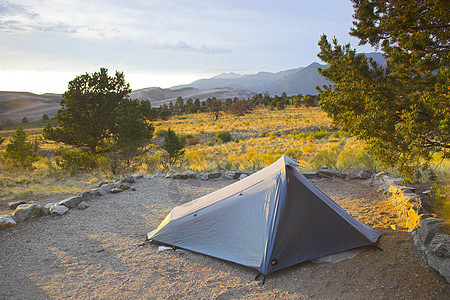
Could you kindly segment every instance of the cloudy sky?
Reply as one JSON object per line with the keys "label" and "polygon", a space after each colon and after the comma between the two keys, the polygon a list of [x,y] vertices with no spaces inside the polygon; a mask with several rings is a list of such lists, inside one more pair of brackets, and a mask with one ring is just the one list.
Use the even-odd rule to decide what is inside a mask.
{"label": "cloudy sky", "polygon": [[200,78],[208,78],[224,72],[247,74],[263,71],[274,72],[308,65],[319,60],[316,56],[319,50],[317,44],[321,33],[337,37],[340,43],[351,42],[352,47],[362,52],[373,52],[369,47],[357,47],[358,40],[347,35],[352,23],[353,8],[350,0],[35,0],[0,0],[0,91],[28,91],[38,93],[50,92],[61,93],[67,89],[67,83],[76,76],[88,72],[98,71],[100,67],[107,67],[112,75],[115,70],[122,71],[133,89],[155,86],[166,87],[187,83]]}

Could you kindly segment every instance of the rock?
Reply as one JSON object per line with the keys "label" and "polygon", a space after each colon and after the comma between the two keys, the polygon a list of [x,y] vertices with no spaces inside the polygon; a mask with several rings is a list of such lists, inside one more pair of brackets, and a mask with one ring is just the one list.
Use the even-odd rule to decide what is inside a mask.
{"label": "rock", "polygon": [[115,183],[114,188],[123,189],[121,190],[126,190],[130,189],[130,185],[127,184],[121,181],[119,181]]}
{"label": "rock", "polygon": [[187,175],[184,175],[179,173],[175,173],[172,175],[172,179],[187,179]]}
{"label": "rock", "polygon": [[374,173],[368,170],[358,168],[348,173],[348,178],[353,179],[359,179],[363,180],[370,179],[373,175]]}
{"label": "rock", "polygon": [[216,179],[221,177],[222,175],[222,173],[220,172],[209,172],[211,173],[207,173],[208,179]]}
{"label": "rock", "polygon": [[101,187],[106,184],[109,184],[111,182],[104,180],[103,180],[98,183],[98,187]]}
{"label": "rock", "polygon": [[241,180],[247,177],[248,177],[248,175],[244,173],[240,175],[239,180]]}
{"label": "rock", "polygon": [[136,187],[132,186],[131,189],[132,191],[136,191]]}
{"label": "rock", "polygon": [[93,193],[90,191],[84,191],[86,192],[82,192],[80,195],[82,199],[82,201],[86,201],[92,199],[94,197],[94,193]]}
{"label": "rock", "polygon": [[113,194],[119,193],[124,191],[120,188],[114,188],[109,191],[109,192]]}
{"label": "rock", "polygon": [[148,179],[150,179],[154,176],[150,175],[144,175],[143,178]]}
{"label": "rock", "polygon": [[428,195],[432,193],[432,191],[430,190],[425,190],[427,191],[423,191],[422,194],[424,194]]}
{"label": "rock", "polygon": [[382,178],[383,182],[388,186],[396,185],[399,186],[401,185],[401,183],[404,179],[400,177],[398,178],[394,178],[387,175],[384,175]]}
{"label": "rock", "polygon": [[135,183],[136,181],[134,177],[132,176],[127,176],[129,177],[125,177],[120,180],[124,183]]}
{"label": "rock", "polygon": [[446,278],[447,282],[449,282],[450,284],[450,260],[448,257],[446,258],[435,255],[429,255],[427,256],[428,260],[428,264],[434,269],[440,273],[440,274]]}
{"label": "rock", "polygon": [[198,175],[198,178],[201,180],[205,180],[205,181],[209,179],[208,175],[204,173],[202,173]]}
{"label": "rock", "polygon": [[79,196],[75,196],[67,198],[59,202],[59,205],[63,205],[67,207],[68,208],[76,208],[82,201],[83,203],[83,197],[82,199],[81,195],[77,195]]}
{"label": "rock", "polygon": [[171,179],[173,177],[173,173],[167,173],[164,177],[164,178],[169,179]]}
{"label": "rock", "polygon": [[[50,213],[48,204],[46,205],[41,207],[41,212],[42,210],[43,215],[49,215]],[[52,202],[51,204],[53,204]]]}
{"label": "rock", "polygon": [[322,166],[321,169],[322,170],[328,170],[330,169],[326,166]]}
{"label": "rock", "polygon": [[224,173],[224,177],[227,179],[234,179],[235,173],[236,172],[230,171],[225,171]]}
{"label": "rock", "polygon": [[20,205],[23,204],[27,204],[27,202],[23,200],[21,200],[17,201],[8,203],[9,209],[14,210]]}
{"label": "rock", "polygon": [[16,209],[13,214],[13,218],[17,223],[36,218],[42,216],[43,214],[42,209],[41,211],[42,206],[35,204],[20,204]]}
{"label": "rock", "polygon": [[316,179],[320,177],[316,172],[305,172],[307,173],[302,173],[303,176],[308,179]]}
{"label": "rock", "polygon": [[144,175],[142,174],[137,174],[130,176],[132,177],[136,180],[135,181],[144,177]]}
{"label": "rock", "polygon": [[430,243],[429,247],[432,254],[437,255],[437,256],[450,258],[450,236],[446,234],[438,233],[434,235],[434,236]]}
{"label": "rock", "polygon": [[191,170],[187,170],[185,171],[181,174],[187,176],[187,178],[192,179],[196,179],[197,177],[197,173]]}
{"label": "rock", "polygon": [[323,169],[319,169],[317,172],[317,174],[328,178],[331,177],[346,178],[347,176],[347,174],[336,170]]}
{"label": "rock", "polygon": [[238,171],[236,172],[235,173],[233,179],[240,179],[240,176],[244,174],[248,176],[249,176],[249,173],[245,172],[242,172]]}
{"label": "rock", "polygon": [[387,176],[386,172],[380,172],[378,173],[374,175],[373,174],[373,179],[379,181],[383,181],[383,178],[386,174]]}
{"label": "rock", "polygon": [[100,188],[92,190],[90,191],[96,196],[105,196],[108,192],[107,190],[102,187],[103,188]]}
{"label": "rock", "polygon": [[428,245],[430,243],[434,236],[443,225],[443,221],[444,220],[440,219],[428,218],[430,219],[426,219],[422,220],[422,223],[417,232],[418,232],[420,238],[424,245]]}
{"label": "rock", "polygon": [[164,178],[165,176],[165,175],[161,173],[158,173],[153,176],[155,178]]}
{"label": "rock", "polygon": [[57,203],[55,203],[49,207],[49,211],[51,215],[63,215],[67,213],[69,209],[69,208],[63,205],[61,205]]}
{"label": "rock", "polygon": [[86,202],[84,201],[80,203],[77,207],[77,208],[82,210],[87,208],[91,206]]}
{"label": "rock", "polygon": [[15,220],[9,215],[4,215],[0,216],[0,230],[10,227],[15,226],[17,224]]}

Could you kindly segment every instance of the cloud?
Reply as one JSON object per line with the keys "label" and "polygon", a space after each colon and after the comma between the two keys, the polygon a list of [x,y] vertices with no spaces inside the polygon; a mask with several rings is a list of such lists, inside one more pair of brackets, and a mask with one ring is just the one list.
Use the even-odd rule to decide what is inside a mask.
{"label": "cloud", "polygon": [[191,45],[184,41],[180,41],[176,44],[172,44],[166,43],[155,45],[155,48],[158,49],[174,51],[187,52],[205,53],[208,54],[217,54],[230,53],[232,49],[210,47],[204,44],[203,44],[198,47]]}
{"label": "cloud", "polygon": [[79,27],[65,24],[61,22],[43,22],[40,15],[23,5],[11,3],[7,1],[0,1],[0,31],[13,33],[34,31],[49,32],[72,33],[76,33]]}
{"label": "cloud", "polygon": [[29,18],[35,18],[39,15],[29,10],[26,6],[18,4],[11,3],[6,1],[0,1],[0,17],[9,16],[21,15],[25,16]]}

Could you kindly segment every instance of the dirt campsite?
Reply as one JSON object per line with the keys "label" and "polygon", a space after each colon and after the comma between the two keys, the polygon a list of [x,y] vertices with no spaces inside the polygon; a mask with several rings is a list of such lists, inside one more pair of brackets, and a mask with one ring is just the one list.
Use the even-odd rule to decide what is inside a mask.
{"label": "dirt campsite", "polygon": [[0,231],[0,299],[260,299],[448,299],[449,286],[444,278],[428,266],[424,255],[414,248],[410,235],[402,227],[402,220],[396,217],[394,209],[386,198],[367,182],[321,178],[311,181],[320,189],[355,218],[382,233],[378,245],[383,251],[368,246],[355,257],[334,264],[306,262],[269,274],[264,285],[255,280],[257,271],[236,264],[188,251],[158,251],[158,246],[144,242],[146,234],[157,227],[172,208],[231,184],[234,180],[213,180],[205,181],[193,179],[181,180],[158,178],[141,178],[134,185],[135,191],[130,190],[117,194],[109,194],[91,199],[89,208],[83,210],[71,209],[68,214],[61,216],[46,216]]}

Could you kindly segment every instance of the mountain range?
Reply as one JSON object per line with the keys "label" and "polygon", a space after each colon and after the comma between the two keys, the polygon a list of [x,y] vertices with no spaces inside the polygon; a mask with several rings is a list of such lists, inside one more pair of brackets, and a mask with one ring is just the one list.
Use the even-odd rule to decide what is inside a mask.
{"label": "mountain range", "polygon": [[[166,89],[154,87],[135,90],[129,95],[133,99],[150,100],[153,107],[158,107],[164,103],[175,102],[177,98],[181,97],[186,100],[190,98],[204,100],[214,97],[223,100],[230,98],[248,98],[258,93],[268,92],[271,96],[280,95],[285,91],[287,95],[302,94],[317,94],[316,85],[333,84],[318,73],[317,68],[326,68],[327,66],[315,62],[307,66],[273,73],[269,72],[260,72],[256,74],[243,75],[231,72],[222,74],[208,79],[201,79],[188,84],[176,86]],[[31,121],[41,119],[44,113],[50,117],[54,117],[59,107],[59,101],[63,95],[57,94],[46,94],[38,95],[26,92],[0,92],[0,124],[8,120],[19,121],[25,116]],[[380,53],[368,53],[367,56],[384,65],[385,61]]]}

